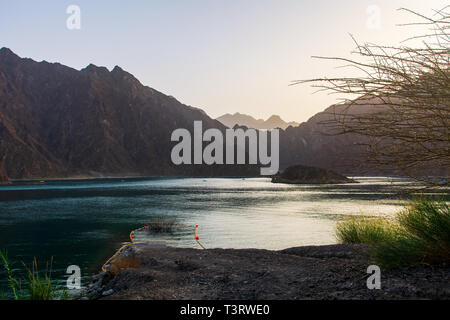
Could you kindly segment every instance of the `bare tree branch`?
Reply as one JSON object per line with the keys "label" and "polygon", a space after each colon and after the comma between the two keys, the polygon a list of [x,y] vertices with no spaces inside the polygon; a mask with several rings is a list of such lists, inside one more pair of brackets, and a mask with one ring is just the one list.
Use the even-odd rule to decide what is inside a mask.
{"label": "bare tree branch", "polygon": [[421,39],[421,46],[384,46],[370,43],[360,44],[352,37],[356,46],[354,53],[358,55],[359,59],[315,56],[313,58],[337,61],[344,64],[343,68],[353,68],[361,73],[361,76],[349,77],[321,78],[293,81],[291,85],[308,83],[320,91],[352,97],[344,98],[342,103],[334,106],[333,111],[322,124],[326,126],[328,134],[336,135],[351,134],[366,137],[359,143],[366,151],[366,164],[380,168],[394,168],[421,181],[442,186],[448,186],[448,179],[425,178],[420,176],[421,169],[425,167],[435,167],[436,171],[448,173],[450,166],[450,19],[449,5],[440,10],[436,10],[432,18],[405,8],[398,9],[419,17],[422,21],[403,25],[425,25],[431,27],[426,33],[404,40]]}

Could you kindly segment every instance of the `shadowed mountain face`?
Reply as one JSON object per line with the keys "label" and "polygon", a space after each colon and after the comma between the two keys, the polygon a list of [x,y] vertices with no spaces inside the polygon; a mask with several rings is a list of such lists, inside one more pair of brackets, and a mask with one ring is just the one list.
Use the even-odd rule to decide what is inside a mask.
{"label": "shadowed mountain face", "polygon": [[202,111],[182,104],[175,99],[143,85],[130,74],[116,66],[110,73],[106,68],[91,65],[80,71],[58,64],[22,59],[4,47],[0,52],[0,157],[4,171],[3,176],[13,178],[63,177],[71,176],[132,175],[242,175],[259,172],[244,166],[174,166],[170,158],[172,146],[171,135],[176,128],[186,128],[192,132],[194,120],[203,121],[203,130],[213,127],[223,131],[225,127],[221,123],[210,118]]}
{"label": "shadowed mountain face", "polygon": [[352,174],[376,174],[381,173],[374,170],[369,170],[364,164],[363,148],[358,143],[368,142],[367,138],[353,134],[337,135],[332,134],[332,131],[326,126],[323,123],[332,119],[334,113],[336,108],[340,108],[340,106],[332,106],[319,113],[297,127],[290,127],[280,132],[280,169],[284,169],[295,164],[299,164],[333,170],[341,173]]}
{"label": "shadowed mountain face", "polygon": [[260,129],[273,129],[278,128],[285,129],[290,126],[297,126],[300,124],[296,122],[286,122],[277,115],[273,115],[266,120],[260,119],[256,119],[251,116],[238,113],[232,114],[226,114],[216,119],[226,126],[232,128],[236,125],[241,126],[245,126],[249,128]]}
{"label": "shadowed mountain face", "polygon": [[6,184],[10,183],[10,181],[6,173],[6,171],[3,165],[3,162],[0,162],[0,185],[2,184]]}
{"label": "shadowed mountain face", "polygon": [[284,169],[295,164],[317,167],[336,171],[340,173],[355,175],[375,175],[398,174],[402,173],[394,168],[387,170],[368,166],[366,162],[367,155],[365,154],[366,146],[362,145],[370,142],[370,138],[361,135],[353,134],[344,134],[340,135],[336,134],[338,131],[331,123],[334,119],[336,114],[365,114],[379,112],[386,112],[386,107],[378,105],[365,105],[349,106],[344,104],[330,106],[322,112],[318,113],[305,122],[296,127],[289,127],[285,130],[280,132],[280,169]]}

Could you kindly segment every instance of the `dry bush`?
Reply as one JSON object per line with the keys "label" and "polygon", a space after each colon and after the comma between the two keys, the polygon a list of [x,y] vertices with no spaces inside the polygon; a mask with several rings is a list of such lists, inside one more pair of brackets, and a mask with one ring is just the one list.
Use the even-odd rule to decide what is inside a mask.
{"label": "dry bush", "polygon": [[177,223],[177,219],[175,217],[167,216],[155,216],[150,219],[148,223],[148,229],[147,227],[148,232],[153,233],[171,233],[175,231],[176,229],[180,227],[181,226]]}
{"label": "dry bush", "polygon": [[303,83],[310,83],[319,90],[342,96],[343,103],[336,105],[328,120],[323,123],[333,135],[352,134],[366,137],[366,141],[361,143],[366,151],[365,165],[383,169],[394,169],[404,174],[434,185],[448,185],[448,179],[435,179],[428,177],[420,177],[421,168],[435,168],[438,174],[447,175],[450,166],[450,15],[449,6],[437,11],[431,18],[407,9],[400,9],[416,16],[421,20],[410,25],[424,25],[423,34],[406,40],[398,46],[386,46],[367,43],[361,44],[355,41],[357,47],[354,53],[359,57],[355,60],[337,57],[315,57],[323,59],[329,59],[344,63],[343,67],[349,67],[359,71],[361,75],[352,77],[323,78],[295,81],[294,84]]}

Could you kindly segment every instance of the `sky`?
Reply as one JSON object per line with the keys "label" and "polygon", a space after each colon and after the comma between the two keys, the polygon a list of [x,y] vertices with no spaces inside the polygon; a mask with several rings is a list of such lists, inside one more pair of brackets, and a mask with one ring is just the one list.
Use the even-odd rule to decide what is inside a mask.
{"label": "sky", "polygon": [[[398,24],[418,21],[416,17],[396,9],[404,7],[427,14],[448,4],[448,0],[313,0],[203,0],[89,1],[85,0],[57,1],[0,0],[0,47],[8,47],[21,57],[28,57],[38,61],[58,62],[80,70],[91,63],[111,69],[118,65],[135,76],[143,84],[176,98],[183,103],[203,109],[209,115],[215,118],[225,113],[239,112],[266,119],[273,114],[279,114],[284,120],[302,122],[336,102],[336,96],[316,92],[308,85],[289,86],[292,80],[338,75],[348,75],[349,70],[343,69],[335,62],[311,58],[311,56],[334,56],[351,57],[350,52],[355,48],[351,35],[361,42],[395,45],[419,31],[417,27],[398,26]],[[68,28],[67,20],[73,15],[66,10],[71,4],[80,8],[79,28]]]}

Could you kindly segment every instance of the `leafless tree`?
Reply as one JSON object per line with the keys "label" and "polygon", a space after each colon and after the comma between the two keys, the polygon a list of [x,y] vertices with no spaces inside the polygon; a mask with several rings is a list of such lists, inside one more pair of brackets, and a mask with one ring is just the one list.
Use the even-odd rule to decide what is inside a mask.
{"label": "leafless tree", "polygon": [[[326,91],[344,96],[342,103],[334,106],[331,118],[323,123],[335,134],[354,134],[366,136],[367,164],[382,168],[394,168],[399,172],[418,178],[422,168],[436,167],[436,172],[447,172],[450,167],[450,72],[449,64],[450,55],[450,22],[449,6],[437,11],[431,18],[404,8],[400,9],[413,15],[420,20],[410,24],[426,26],[423,34],[406,40],[397,46],[385,46],[367,43],[359,44],[355,39],[357,60],[335,57],[315,57],[322,59],[329,59],[341,62],[360,71],[360,75],[353,77],[311,79],[294,81],[293,84],[310,83],[320,91]],[[448,185],[448,179],[438,180],[428,177],[425,182],[444,185]]]}

